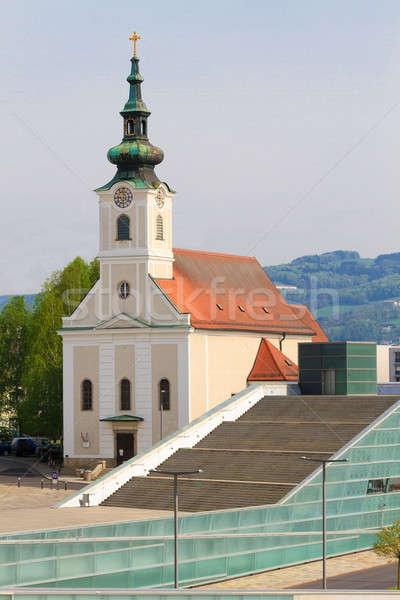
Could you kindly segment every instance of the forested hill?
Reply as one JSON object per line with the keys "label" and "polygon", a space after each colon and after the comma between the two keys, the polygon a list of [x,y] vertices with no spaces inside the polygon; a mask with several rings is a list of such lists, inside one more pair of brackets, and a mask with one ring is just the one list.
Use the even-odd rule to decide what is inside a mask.
{"label": "forested hill", "polygon": [[281,290],[288,301],[307,304],[317,317],[332,341],[337,340],[370,340],[382,343],[399,343],[400,336],[400,253],[382,254],[374,259],[360,258],[359,252],[338,250],[334,252],[300,257],[287,264],[265,267],[265,270],[277,286],[289,286]]}
{"label": "forested hill", "polygon": [[[31,306],[33,303],[35,298],[35,294],[26,294],[24,295],[27,306]],[[4,295],[0,296],[0,311],[2,308],[8,301],[12,296],[10,295]]]}

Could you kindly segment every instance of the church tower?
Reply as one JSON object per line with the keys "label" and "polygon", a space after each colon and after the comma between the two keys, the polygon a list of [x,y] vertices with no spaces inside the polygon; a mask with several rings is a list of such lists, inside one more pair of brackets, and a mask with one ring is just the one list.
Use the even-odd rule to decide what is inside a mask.
{"label": "church tower", "polygon": [[[153,168],[163,161],[163,151],[150,143],[148,136],[149,128],[148,119],[151,114],[142,98],[141,86],[143,79],[139,71],[139,61],[135,47],[131,62],[131,72],[127,79],[130,88],[128,100],[120,113],[123,120],[123,137],[121,143],[108,150],[107,159],[117,167],[117,172],[110,182],[96,190],[99,197],[100,241],[99,253],[101,281],[100,319],[107,319],[122,312],[149,319],[147,275],[159,279],[171,279],[173,262],[172,241],[172,202],[173,192],[166,183],[160,182]],[[134,42],[139,38],[134,33]]]}
{"label": "church tower", "polygon": [[121,112],[123,127],[122,141],[108,151],[108,159],[117,169],[111,181],[96,190],[99,200],[100,239],[99,246],[100,277],[71,315],[63,317],[63,325],[59,332],[63,339],[63,374],[64,464],[69,469],[95,467],[101,458],[110,466],[118,465],[147,450],[155,443],[168,436],[246,387],[249,375],[261,365],[261,375],[265,376],[265,339],[276,348],[285,343],[283,361],[297,361],[298,342],[328,339],[307,313],[299,314],[306,307],[291,307],[284,301],[255,258],[172,248],[172,207],[174,192],[156,176],[155,167],[163,161],[163,151],[149,142],[149,111],[142,98],[141,85],[143,81],[135,48],[138,36],[133,33],[134,49],[129,77],[129,97]]}

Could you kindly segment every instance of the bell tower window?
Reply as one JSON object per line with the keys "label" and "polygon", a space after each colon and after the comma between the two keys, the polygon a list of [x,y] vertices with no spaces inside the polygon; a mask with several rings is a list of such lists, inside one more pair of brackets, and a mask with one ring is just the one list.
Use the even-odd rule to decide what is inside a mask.
{"label": "bell tower window", "polygon": [[156,240],[164,241],[164,230],[163,219],[161,215],[158,215],[156,219]]}
{"label": "bell tower window", "polygon": [[147,123],[144,119],[141,123],[141,132],[143,136],[147,136]]}
{"label": "bell tower window", "polygon": [[126,129],[126,134],[129,135],[134,135],[135,130],[134,125],[134,121],[133,119],[129,119],[127,122]]}
{"label": "bell tower window", "polygon": [[117,240],[129,240],[130,238],[130,221],[128,216],[126,215],[122,215],[118,218],[117,223]]}

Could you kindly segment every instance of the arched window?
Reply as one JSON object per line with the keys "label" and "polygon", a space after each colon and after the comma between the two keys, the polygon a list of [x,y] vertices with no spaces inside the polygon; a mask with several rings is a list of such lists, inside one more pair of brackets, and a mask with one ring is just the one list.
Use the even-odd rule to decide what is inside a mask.
{"label": "arched window", "polygon": [[130,292],[130,287],[128,282],[124,281],[120,283],[119,290],[119,294],[122,299],[126,299],[129,296]]}
{"label": "arched window", "polygon": [[164,240],[164,232],[163,219],[161,215],[158,215],[156,219],[156,240]]}
{"label": "arched window", "polygon": [[131,119],[127,121],[127,135],[133,135],[134,133],[134,121]]}
{"label": "arched window", "polygon": [[144,119],[141,123],[141,131],[142,135],[146,136],[147,134],[147,123]]}
{"label": "arched window", "polygon": [[129,380],[127,379],[122,379],[120,383],[120,406],[121,410],[131,410],[131,385]]}
{"label": "arched window", "polygon": [[170,384],[168,379],[164,378],[160,380],[159,387],[160,409],[165,410],[170,410]]}
{"label": "arched window", "polygon": [[126,215],[122,215],[118,218],[117,223],[117,239],[120,240],[129,240],[130,238],[130,224],[129,217]]}
{"label": "arched window", "polygon": [[90,410],[92,410],[93,406],[92,399],[92,383],[90,380],[86,379],[82,381],[81,392],[81,406],[83,411]]}

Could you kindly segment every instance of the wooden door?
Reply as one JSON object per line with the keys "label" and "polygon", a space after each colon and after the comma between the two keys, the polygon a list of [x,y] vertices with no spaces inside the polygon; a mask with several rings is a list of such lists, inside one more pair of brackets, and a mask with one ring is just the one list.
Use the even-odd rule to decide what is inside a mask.
{"label": "wooden door", "polygon": [[121,464],[134,456],[134,434],[130,433],[117,433],[116,437],[117,455],[117,465]]}

